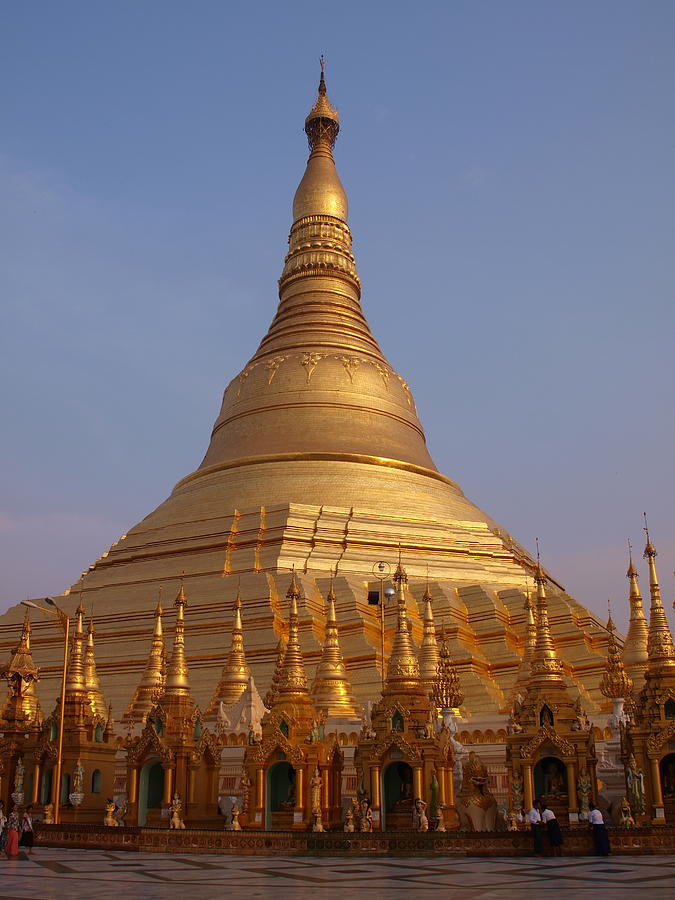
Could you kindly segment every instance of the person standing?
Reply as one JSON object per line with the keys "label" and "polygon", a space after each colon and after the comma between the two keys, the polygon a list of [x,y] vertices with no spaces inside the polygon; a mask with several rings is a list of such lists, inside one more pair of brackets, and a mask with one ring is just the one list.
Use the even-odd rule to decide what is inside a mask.
{"label": "person standing", "polygon": [[550,844],[553,851],[553,856],[562,856],[561,847],[564,842],[559,824],[553,811],[543,803],[541,805],[541,817],[542,825],[546,827]]}
{"label": "person standing", "polygon": [[5,814],[4,801],[0,800],[0,853],[4,848],[7,835],[6,830],[7,822],[7,818]]}
{"label": "person standing", "polygon": [[589,806],[588,821],[593,830],[593,836],[596,855],[608,856],[611,851],[608,833],[604,821],[601,811],[592,803]]}
{"label": "person standing", "polygon": [[533,838],[534,855],[543,856],[542,830],[542,821],[539,801],[535,801],[532,807],[526,815],[526,821],[530,824]]}
{"label": "person standing", "polygon": [[18,856],[19,818],[16,811],[12,810],[9,815],[7,825],[7,837],[5,845],[5,852],[8,858]]}
{"label": "person standing", "polygon": [[34,841],[34,836],[32,818],[32,805],[28,805],[23,814],[21,822],[21,836],[19,841],[19,845],[28,848],[29,854],[32,854],[32,850]]}

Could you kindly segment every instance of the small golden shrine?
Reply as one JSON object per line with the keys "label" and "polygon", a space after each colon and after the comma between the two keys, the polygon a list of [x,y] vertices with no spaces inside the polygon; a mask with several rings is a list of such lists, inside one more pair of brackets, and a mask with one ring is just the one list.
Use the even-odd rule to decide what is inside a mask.
{"label": "small golden shrine", "polygon": [[[147,716],[145,726],[139,736],[127,738],[127,779],[129,824],[160,824],[162,814],[176,807],[174,800],[179,802],[181,809],[180,821],[191,826],[219,824],[217,801],[217,779],[220,754],[216,739],[202,724],[202,714],[191,696],[188,669],[185,657],[185,610],[187,600],[182,583],[175,602],[177,610],[172,657],[167,668],[166,680],[161,695]],[[154,639],[150,654],[158,656],[158,648]]]}
{"label": "small golden shrine", "polygon": [[637,822],[657,824],[675,824],[675,648],[662,603],[655,561],[657,553],[645,528],[647,540],[643,557],[648,561],[650,584],[650,609],[647,650],[648,659],[644,675],[644,685],[631,709],[631,720],[622,733],[623,751],[622,755],[626,773],[627,796]]}
{"label": "small golden shrine", "polygon": [[[288,643],[281,645],[276,671],[276,682],[265,700],[272,707],[262,720],[262,740],[254,740],[247,748],[244,761],[247,790],[241,821],[245,827],[269,830],[313,829],[323,831],[341,822],[341,791],[343,755],[335,736],[326,736],[325,720],[317,710],[308,687],[308,682],[298,638],[298,603],[300,592],[294,572],[286,595],[289,601]],[[349,702],[349,687],[344,685],[343,701]]]}
{"label": "small golden shrine", "polygon": [[[361,794],[368,797],[372,810],[373,827],[387,831],[398,830],[409,831],[415,827],[415,802],[420,799],[427,807],[431,827],[457,824],[454,803],[452,778],[453,756],[450,730],[439,727],[437,711],[427,689],[428,681],[421,676],[419,660],[412,643],[407,615],[406,600],[407,576],[400,559],[394,577],[397,602],[397,626],[381,698],[372,708],[370,725],[364,728],[357,747],[356,764],[361,780]],[[426,634],[427,644],[423,645],[425,656],[429,653],[429,640],[433,623],[430,603],[425,601]],[[436,646],[437,674],[443,660]]]}
{"label": "small golden shrine", "polygon": [[[36,803],[39,786],[39,766],[36,771],[34,753],[40,737],[42,725],[42,714],[35,687],[39,679],[39,671],[33,662],[30,642],[31,628],[29,614],[26,610],[20,639],[1,673],[8,683],[7,698],[0,714],[0,796],[7,810],[14,801],[21,805],[24,801]],[[13,800],[13,795],[20,796],[20,801]]]}
{"label": "small golden shrine", "polygon": [[545,584],[546,579],[539,564],[536,573],[537,601],[534,613],[536,632],[531,654],[529,675],[524,683],[525,694],[516,693],[506,741],[506,761],[511,791],[510,804],[512,813],[528,812],[535,799],[543,799],[561,822],[575,823],[586,817],[590,802],[597,802],[596,761],[594,742],[591,726],[579,700],[572,701],[563,672],[563,666],[556,652],[550,630]]}

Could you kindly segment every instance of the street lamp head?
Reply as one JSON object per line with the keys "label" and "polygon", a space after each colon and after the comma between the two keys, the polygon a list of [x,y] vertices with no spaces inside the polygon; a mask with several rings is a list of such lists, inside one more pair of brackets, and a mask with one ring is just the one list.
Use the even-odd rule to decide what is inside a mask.
{"label": "street lamp head", "polygon": [[21,600],[21,605],[39,610],[40,608],[38,605],[28,600]]}
{"label": "street lamp head", "polygon": [[385,572],[386,566],[384,562],[380,561],[377,565],[378,571],[383,572],[381,573]]}
{"label": "street lamp head", "polygon": [[46,603],[50,604],[52,606],[56,607],[56,603],[54,601],[51,597],[45,597],[44,599]]}
{"label": "street lamp head", "polygon": [[385,587],[384,593],[387,598],[390,598],[394,596],[396,592],[394,588],[390,587],[386,588]]}

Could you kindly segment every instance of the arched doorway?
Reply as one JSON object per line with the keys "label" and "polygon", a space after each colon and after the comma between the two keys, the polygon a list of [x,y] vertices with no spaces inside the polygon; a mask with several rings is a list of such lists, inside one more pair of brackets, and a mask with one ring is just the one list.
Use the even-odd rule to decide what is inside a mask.
{"label": "arched doorway", "polygon": [[675,822],[675,753],[669,753],[660,761],[659,768],[666,821],[669,825]]}
{"label": "arched doorway", "polygon": [[383,799],[382,810],[383,829],[390,830],[410,830],[412,826],[413,788],[413,770],[409,764],[401,761],[392,761],[384,769],[382,775],[382,795]]}
{"label": "arched doorway", "polygon": [[163,797],[164,787],[164,770],[160,761],[150,760],[142,766],[139,781],[138,806],[138,826],[145,826],[149,811],[153,809],[160,809]]}
{"label": "arched doorway", "polygon": [[43,771],[40,795],[40,801],[44,806],[52,802],[52,792],[53,772],[53,768],[48,768]]}
{"label": "arched doorway", "polygon": [[266,830],[284,830],[292,825],[292,817],[296,798],[295,793],[296,773],[292,765],[286,761],[278,761],[267,770],[266,777],[266,799],[265,826]]}
{"label": "arched doorway", "polygon": [[557,757],[547,756],[539,760],[533,768],[535,799],[543,798],[548,803],[567,797],[567,776],[565,764]]}

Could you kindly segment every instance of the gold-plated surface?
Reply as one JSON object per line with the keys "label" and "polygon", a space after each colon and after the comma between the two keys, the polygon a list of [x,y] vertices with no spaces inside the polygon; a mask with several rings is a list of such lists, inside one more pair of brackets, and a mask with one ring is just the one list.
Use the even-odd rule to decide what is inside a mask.
{"label": "gold-plated surface", "polygon": [[601,682],[600,689],[603,695],[610,699],[627,698],[633,689],[633,682],[626,672],[621,657],[621,653],[616,641],[615,626],[610,613],[607,624],[608,637],[606,669]]}
{"label": "gold-plated surface", "polygon": [[189,696],[190,692],[188,674],[188,668],[185,656],[185,624],[184,611],[187,601],[183,585],[181,584],[175,603],[177,613],[174,631],[173,651],[167,669],[166,678],[163,695],[163,703],[168,697]]}
{"label": "gold-plated surface", "polygon": [[623,647],[623,661],[636,686],[642,684],[648,660],[648,627],[643,608],[643,604],[638,582],[638,573],[633,561],[631,553],[627,575],[630,584],[629,593],[630,619],[628,632]]}
{"label": "gold-plated surface", "polygon": [[234,614],[230,649],[217,686],[204,717],[206,721],[213,721],[217,720],[221,703],[228,706],[236,702],[248,686],[251,673],[245,657],[243,631],[241,615],[241,593],[237,591],[234,606]]}
{"label": "gold-plated surface", "polygon": [[656,571],[655,558],[657,553],[647,533],[647,541],[643,557],[648,560],[650,584],[650,612],[648,638],[648,670],[653,672],[662,667],[675,667],[675,650],[672,637],[666,617],[660,594],[660,587]]}
{"label": "gold-plated surface", "polygon": [[440,658],[432,607],[432,597],[427,583],[422,600],[424,606],[423,629],[423,637],[418,656],[420,675],[424,688],[427,693],[432,689],[436,676]]}
{"label": "gold-plated surface", "polygon": [[327,595],[327,609],[325,634],[322,652],[316,671],[311,690],[311,694],[316,708],[327,718],[350,718],[358,720],[363,716],[354,699],[341,652],[335,606],[335,595],[332,582]]}
{"label": "gold-plated surface", "polygon": [[22,721],[30,725],[37,724],[42,717],[39,699],[34,688],[39,679],[39,670],[33,661],[30,641],[31,627],[29,611],[26,609],[19,642],[11,654],[9,661],[0,674],[7,680],[9,687],[8,695],[4,706],[0,714],[0,728],[3,723],[18,723]]}
{"label": "gold-plated surface", "polygon": [[396,588],[397,610],[397,625],[391,652],[388,663],[385,683],[383,691],[383,697],[396,693],[426,694],[420,675],[419,662],[411,638],[407,613],[406,595],[407,575],[399,557],[399,562],[393,578]]}
{"label": "gold-plated surface", "polygon": [[458,672],[451,658],[449,649],[444,630],[442,630],[438,664],[432,690],[432,696],[434,704],[438,710],[458,709],[464,701],[464,695],[461,688]]}
{"label": "gold-plated surface", "polygon": [[165,679],[166,659],[162,623],[162,617],[163,611],[160,598],[155,609],[153,631],[150,649],[146,665],[141,680],[138,685],[123,717],[123,722],[131,725],[144,722],[146,717],[157,701],[163,690]]}
{"label": "gold-plated surface", "polygon": [[90,618],[87,635],[87,642],[85,650],[84,663],[85,685],[90,705],[94,715],[104,718],[107,716],[108,710],[97,672],[95,656],[94,636],[95,632],[93,618]]}

